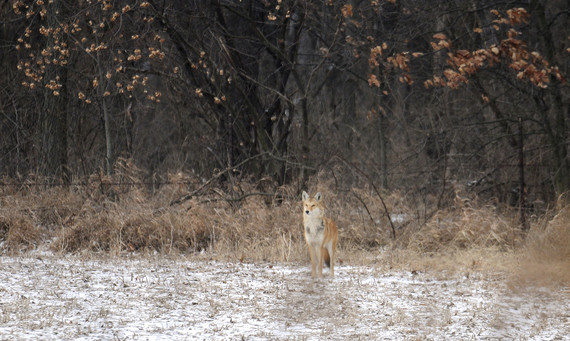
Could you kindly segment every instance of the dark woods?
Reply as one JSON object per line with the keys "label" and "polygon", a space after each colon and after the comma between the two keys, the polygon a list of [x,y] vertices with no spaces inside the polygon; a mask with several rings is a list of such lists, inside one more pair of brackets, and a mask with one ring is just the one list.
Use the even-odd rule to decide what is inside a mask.
{"label": "dark woods", "polygon": [[457,190],[523,208],[550,202],[570,189],[569,131],[570,117],[568,84],[564,81],[570,64],[569,9],[568,1],[428,1],[390,0],[350,1],[246,0],[193,1],[5,1],[1,3],[0,62],[3,67],[0,84],[0,173],[11,178],[26,179],[33,175],[54,183],[71,183],[95,174],[113,175],[119,161],[130,160],[140,171],[144,183],[168,182],[168,174],[186,173],[200,184],[212,179],[233,191],[244,181],[255,184],[259,192],[269,192],[286,183],[301,188],[317,173],[335,180],[340,190],[367,185],[413,193],[440,208],[453,202]]}

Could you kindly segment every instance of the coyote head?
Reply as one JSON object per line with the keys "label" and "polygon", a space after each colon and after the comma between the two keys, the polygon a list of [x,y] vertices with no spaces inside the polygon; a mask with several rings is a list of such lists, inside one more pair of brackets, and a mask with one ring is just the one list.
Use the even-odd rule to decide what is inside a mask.
{"label": "coyote head", "polygon": [[324,209],[321,200],[322,196],[319,191],[314,197],[315,198],[310,198],[307,192],[303,191],[302,195],[304,210],[304,218],[311,217],[322,217],[324,214]]}

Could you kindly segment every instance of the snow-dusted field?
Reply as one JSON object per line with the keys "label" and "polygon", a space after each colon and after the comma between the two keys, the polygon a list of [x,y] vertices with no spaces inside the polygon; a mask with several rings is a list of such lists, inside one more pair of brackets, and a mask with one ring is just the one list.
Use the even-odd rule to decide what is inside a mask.
{"label": "snow-dusted field", "polygon": [[228,263],[140,258],[134,259],[86,260],[76,257],[40,256],[0,257],[0,340],[49,340],[59,339],[108,340],[255,339],[400,340],[570,340],[570,295],[567,289],[511,288],[498,276],[484,278],[477,274],[449,279],[441,274],[416,274],[342,265],[338,265],[335,278],[311,279],[308,265],[232,264]]}

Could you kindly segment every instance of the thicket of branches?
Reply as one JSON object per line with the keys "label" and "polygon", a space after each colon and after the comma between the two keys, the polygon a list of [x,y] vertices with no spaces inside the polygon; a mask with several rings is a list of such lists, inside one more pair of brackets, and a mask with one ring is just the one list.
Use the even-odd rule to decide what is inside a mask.
{"label": "thicket of branches", "polygon": [[131,160],[149,182],[168,180],[168,174],[191,173],[199,182],[212,178],[233,192],[244,179],[265,191],[287,184],[303,188],[312,175],[324,172],[344,190],[363,183],[411,194],[439,208],[453,202],[456,188],[519,207],[549,201],[570,190],[569,130],[570,118],[568,85],[564,78],[570,65],[569,4],[565,1],[456,1],[373,0],[355,1],[245,0],[189,1],[20,0],[1,2],[0,61],[4,71],[0,75],[0,173],[11,178],[26,178],[32,175],[67,183],[101,173],[111,175],[117,160]]}

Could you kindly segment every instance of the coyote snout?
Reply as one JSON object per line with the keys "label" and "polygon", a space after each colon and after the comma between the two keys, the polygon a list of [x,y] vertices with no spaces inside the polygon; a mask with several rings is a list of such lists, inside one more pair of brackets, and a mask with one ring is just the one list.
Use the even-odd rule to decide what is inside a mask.
{"label": "coyote snout", "polygon": [[304,190],[302,194],[304,210],[303,218],[305,239],[307,243],[311,260],[312,268],[312,277],[322,277],[323,260],[330,268],[330,275],[334,277],[334,264],[336,249],[338,238],[338,230],[335,224],[331,219],[324,217],[324,208],[321,201],[322,197],[320,192],[315,195],[314,198],[309,198],[309,196]]}

